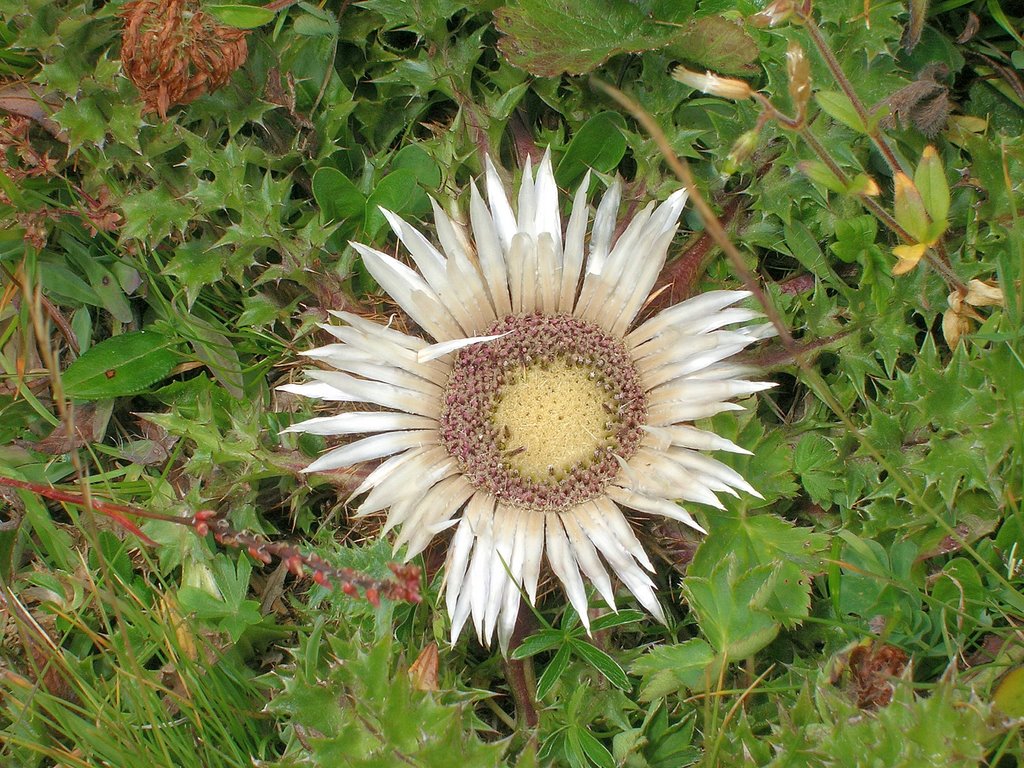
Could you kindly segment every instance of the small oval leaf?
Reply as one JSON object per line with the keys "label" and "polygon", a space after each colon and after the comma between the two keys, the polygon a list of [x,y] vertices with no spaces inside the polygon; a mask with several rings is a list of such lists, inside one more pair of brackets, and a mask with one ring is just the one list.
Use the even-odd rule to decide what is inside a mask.
{"label": "small oval leaf", "polygon": [[581,178],[587,169],[591,168],[601,173],[608,173],[616,168],[624,155],[626,148],[626,141],[622,131],[625,126],[625,119],[618,113],[607,111],[593,116],[577,131],[558,165],[555,175],[559,185],[565,187],[572,185]]}
{"label": "small oval leaf", "polygon": [[253,29],[268,23],[275,18],[276,12],[262,7],[236,4],[212,4],[203,8],[223,24],[242,29]]}
{"label": "small oval leaf", "polygon": [[331,167],[322,167],[314,173],[312,184],[313,195],[323,214],[326,222],[349,222],[357,226],[362,223],[366,202],[366,198],[349,178],[340,171]]}
{"label": "small oval leaf", "polygon": [[63,388],[69,397],[80,400],[95,400],[137,394],[168,375],[180,358],[174,348],[176,342],[161,334],[149,331],[136,331],[110,338],[92,347],[68,367],[62,377]]}

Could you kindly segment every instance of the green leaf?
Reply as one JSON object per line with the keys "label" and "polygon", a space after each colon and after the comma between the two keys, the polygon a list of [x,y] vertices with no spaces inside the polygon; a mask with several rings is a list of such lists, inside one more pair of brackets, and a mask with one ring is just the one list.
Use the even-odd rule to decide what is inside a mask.
{"label": "green leaf", "polygon": [[693,19],[684,27],[676,32],[665,52],[669,56],[681,59],[700,68],[723,74],[750,74],[752,64],[758,56],[758,45],[741,23],[716,14]]}
{"label": "green leaf", "polygon": [[268,23],[275,18],[277,12],[258,6],[234,4],[213,4],[204,6],[204,10],[226,25],[243,29],[253,29]]}
{"label": "green leaf", "polygon": [[831,91],[819,91],[814,95],[819,107],[834,119],[861,134],[867,134],[868,130],[849,98],[843,92]]}
{"label": "green leaf", "polygon": [[683,584],[683,590],[691,607],[698,617],[698,624],[714,648],[730,660],[739,660],[751,656],[768,645],[778,634],[780,626],[764,609],[769,593],[765,588],[769,583],[772,567],[764,565],[752,568],[740,568],[735,555],[730,555],[715,564],[707,576],[694,575],[692,565]]}
{"label": "green leaf", "polygon": [[631,673],[643,676],[640,691],[640,700],[649,701],[665,697],[683,690],[704,691],[708,678],[715,679],[717,670],[709,670],[716,657],[714,649],[702,638],[694,638],[680,644],[656,646],[634,661],[630,668]]}
{"label": "green leaf", "polygon": [[511,652],[511,659],[521,660],[556,647],[565,640],[565,633],[559,630],[542,630],[527,638]]}
{"label": "green leaf", "polygon": [[546,698],[564,672],[569,662],[571,655],[570,645],[567,643],[560,647],[558,651],[549,663],[538,681],[536,695],[538,700],[542,700]]}
{"label": "green leaf", "polygon": [[810,161],[802,161],[797,165],[798,169],[814,182],[833,192],[842,193],[846,191],[846,186],[825,163],[817,160]]}
{"label": "green leaf", "polygon": [[304,13],[299,15],[294,19],[292,28],[296,34],[308,37],[315,37],[332,38],[338,35],[338,25],[337,20],[330,16],[310,13]]}
{"label": "green leaf", "polygon": [[832,494],[844,486],[836,446],[824,437],[812,432],[801,437],[794,452],[794,470],[800,477],[800,482],[812,501],[821,505],[826,505],[832,502]]}
{"label": "green leaf", "polygon": [[640,6],[625,0],[597,0],[593,2],[579,3],[566,0],[515,0],[494,11],[495,23],[502,35],[498,43],[499,49],[513,65],[541,77],[553,77],[563,73],[582,74],[593,70],[610,57],[619,53],[644,51],[662,47],[677,33],[673,27],[657,23],[646,14]]}
{"label": "green leaf", "polygon": [[609,613],[599,617],[591,621],[591,632],[595,633],[612,628],[645,620],[647,615],[637,610],[631,609],[624,609],[614,613]]}
{"label": "green leaf", "polygon": [[121,230],[122,236],[141,240],[145,242],[158,242],[175,231],[182,231],[192,215],[192,208],[180,200],[168,186],[160,186],[148,191],[138,191],[125,197],[121,203],[126,222]]}
{"label": "green leaf", "polygon": [[582,177],[589,167],[601,173],[609,173],[617,167],[625,153],[626,141],[623,132],[625,125],[625,119],[617,112],[600,112],[592,117],[577,131],[558,164],[555,174],[557,183],[563,187],[569,187]]}
{"label": "green leaf", "polygon": [[993,704],[1000,712],[1009,717],[1014,718],[1024,717],[1024,667],[1017,667],[1008,673],[1000,683],[993,695]]}
{"label": "green leaf", "polygon": [[575,730],[579,740],[580,745],[590,762],[599,768],[615,768],[615,762],[609,750],[595,737],[590,733],[588,729],[582,727]]}
{"label": "green leaf", "polygon": [[409,168],[400,168],[384,176],[367,199],[364,230],[367,238],[372,240],[385,224],[384,215],[379,211],[381,207],[399,214],[408,213],[413,210],[417,200],[425,199],[415,171]]}
{"label": "green leaf", "polygon": [[579,638],[573,638],[569,641],[575,654],[584,660],[593,667],[611,683],[622,690],[628,691],[631,687],[628,678],[620,665],[605,652],[593,645]]}
{"label": "green leaf", "polygon": [[925,210],[938,231],[930,233],[930,237],[938,237],[946,228],[950,202],[950,192],[943,165],[934,148],[930,145],[925,148],[914,176],[914,184],[921,196]]}
{"label": "green leaf", "polygon": [[917,243],[928,243],[931,230],[931,222],[927,213],[923,199],[914,182],[902,172],[897,172],[894,177],[894,215],[897,221]]}
{"label": "green leaf", "polygon": [[351,180],[335,168],[324,167],[317,170],[313,176],[312,187],[315,200],[322,210],[327,223],[338,221],[343,222],[358,218],[361,223],[366,207],[366,197],[362,194]]}
{"label": "green leaf", "polygon": [[95,345],[69,366],[62,376],[63,387],[69,397],[81,400],[93,400],[138,394],[167,376],[180,359],[175,349],[176,341],[158,333],[143,330],[119,335]]}
{"label": "green leaf", "polygon": [[193,315],[189,318],[188,331],[190,335],[189,342],[197,358],[207,365],[221,383],[234,398],[241,399],[245,397],[244,379],[240,361],[234,345],[213,323]]}

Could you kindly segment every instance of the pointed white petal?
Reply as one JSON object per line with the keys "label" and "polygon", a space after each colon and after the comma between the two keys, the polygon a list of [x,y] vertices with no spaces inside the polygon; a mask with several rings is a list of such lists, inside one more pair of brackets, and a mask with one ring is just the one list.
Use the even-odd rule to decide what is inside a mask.
{"label": "pointed white petal", "polygon": [[517,222],[518,232],[527,234],[535,238],[538,233],[535,228],[536,211],[537,201],[535,193],[535,185],[532,166],[532,158],[527,154],[524,166],[518,194],[517,209]]}
{"label": "pointed white petal", "polygon": [[[356,497],[366,490],[370,491],[358,508],[357,515],[363,516],[377,512],[400,503],[407,499],[417,499],[434,484],[449,476],[458,472],[458,465],[455,459],[451,458],[442,446],[433,446],[424,451],[418,452],[407,462],[392,464],[386,472],[375,477],[379,469],[383,469],[384,463],[368,477],[351,496]],[[394,524],[400,523],[401,519],[395,518]]]}
{"label": "pointed white petal", "polygon": [[387,456],[400,451],[437,443],[439,438],[436,429],[384,433],[371,436],[330,451],[316,460],[301,472],[306,473],[336,469],[350,466],[357,463]]}
{"label": "pointed white petal", "polygon": [[617,177],[605,193],[597,209],[591,236],[590,249],[586,265],[585,275],[599,274],[603,271],[604,263],[611,246],[611,239],[615,229],[617,211],[621,200],[621,180]]}
{"label": "pointed white petal", "polygon": [[351,243],[354,249],[362,256],[364,265],[370,274],[409,315],[420,326],[437,341],[465,335],[457,322],[447,310],[439,298],[421,276],[392,257],[357,243]]}
{"label": "pointed white petal", "polygon": [[336,401],[341,400],[351,401],[353,399],[345,397],[335,388],[327,384],[319,382],[312,382],[301,384],[288,384],[277,386],[276,390],[311,398]]}
{"label": "pointed white petal", "polygon": [[675,403],[668,403],[648,407],[647,423],[657,426],[664,426],[706,418],[727,411],[740,411],[745,410],[744,406],[729,402],[710,402],[697,404]]}
{"label": "pointed white petal", "polygon": [[522,578],[522,584],[531,604],[535,604],[536,600],[541,564],[544,552],[545,542],[544,530],[545,526],[543,513],[530,511],[531,513],[524,513],[520,527],[523,537],[523,563],[521,568]]}
{"label": "pointed white petal", "polygon": [[664,310],[632,331],[626,338],[627,346],[635,346],[651,338],[662,331],[675,325],[685,323],[717,313],[722,309],[750,296],[748,291],[711,291],[699,295]]}
{"label": "pointed white petal", "polygon": [[579,572],[574,555],[567,538],[558,513],[545,513],[546,529],[545,544],[548,561],[552,569],[561,582],[571,605],[575,608],[584,627],[589,631],[588,603],[584,585]]}
{"label": "pointed white petal", "polygon": [[684,449],[672,449],[667,454],[672,460],[706,477],[716,479],[727,485],[744,491],[760,499],[763,498],[736,470],[715,459],[697,452]]}
{"label": "pointed white petal", "polygon": [[507,655],[509,642],[515,625],[522,599],[521,590],[524,580],[524,568],[528,554],[527,547],[531,544],[528,533],[529,529],[527,517],[536,517],[537,513],[530,510],[515,510],[516,519],[515,532],[509,569],[515,580],[512,584],[507,585],[504,594],[504,599],[499,613],[497,626],[499,641],[503,654]]}
{"label": "pointed white petal", "polygon": [[622,471],[616,479],[616,483],[642,495],[702,503],[720,509],[724,508],[713,491],[730,489],[725,485],[713,478],[696,473],[670,458],[663,452],[655,452],[645,448],[640,448],[628,463],[622,463]]}
{"label": "pointed white petal", "polygon": [[[330,315],[341,320],[361,336],[384,340],[392,344],[415,351],[428,343],[418,336],[411,336],[390,327],[349,312],[336,310],[328,310]],[[334,331],[345,326],[331,326],[321,324],[320,327],[330,332]]]}
{"label": "pointed white petal", "polygon": [[489,295],[497,316],[502,317],[511,313],[511,307],[508,284],[508,277],[503,248],[498,237],[494,222],[481,197],[474,182],[471,186],[470,218],[481,271],[486,282]]}
{"label": "pointed white petal", "polygon": [[561,238],[562,234],[559,210],[558,188],[555,181],[551,158],[550,146],[548,147],[538,168],[535,184],[535,196],[536,200],[534,230],[538,237],[544,233],[548,233],[552,238],[553,252],[560,255],[562,248]]}
{"label": "pointed white petal", "polygon": [[602,496],[577,508],[576,513],[582,527],[597,549],[603,556],[615,574],[645,608],[659,621],[664,621],[662,610],[655,595],[651,579],[637,563],[632,553],[608,525],[608,521],[616,516],[621,518],[622,513],[612,501]]}
{"label": "pointed white petal", "polygon": [[436,429],[438,425],[436,421],[427,417],[397,412],[348,412],[333,416],[312,418],[292,425],[286,428],[281,432],[295,432],[322,435],[335,435],[380,432],[384,431],[418,429]]}
{"label": "pointed white petal", "polygon": [[525,233],[517,233],[512,240],[508,255],[509,281],[513,311],[517,313],[530,313],[539,309],[537,291],[537,258],[536,243],[532,237]]}
{"label": "pointed white petal", "polygon": [[709,381],[697,379],[677,379],[648,392],[648,403],[652,406],[668,403],[682,402],[690,405],[699,403],[723,401],[752,394],[775,386],[774,382],[755,382],[739,380]]}
{"label": "pointed white petal", "polygon": [[665,243],[659,258],[644,235],[644,228],[652,215],[653,201],[634,217],[606,258],[600,271],[593,271],[589,263],[575,314],[585,320],[596,323],[609,330],[620,312],[622,303],[629,298],[631,289],[636,284],[639,272],[648,259],[657,261],[654,274],[655,279],[663,264],[669,239]]}
{"label": "pointed white petal", "polygon": [[384,208],[379,208],[412,257],[424,279],[441,303],[457,321],[465,334],[471,334],[478,327],[479,308],[475,306],[471,286],[463,285],[452,281],[447,261],[431,242],[418,230],[400,217]]}
{"label": "pointed white petal", "polygon": [[491,638],[497,626],[498,618],[510,594],[518,594],[518,585],[515,580],[519,575],[515,568],[514,548],[517,529],[521,515],[520,511],[499,502],[495,514],[493,532],[495,556],[491,564],[490,582],[492,587],[484,618],[483,628],[485,637]]}
{"label": "pointed white petal", "polygon": [[[345,504],[351,504],[354,499],[383,482],[407,462],[423,462],[419,464],[425,470],[444,458],[448,453],[439,445],[409,451],[387,458],[371,471],[359,486],[348,497]],[[438,451],[442,452],[442,456],[431,456]]]}
{"label": "pointed white petal", "polygon": [[645,425],[641,427],[650,436],[651,446],[657,450],[665,450],[671,445],[675,445],[696,450],[720,450],[739,454],[752,455],[750,451],[737,445],[731,441],[712,432],[698,429],[692,426],[680,425],[664,427],[657,427]]}
{"label": "pointed white petal", "polygon": [[472,520],[477,541],[468,571],[468,576],[470,587],[470,612],[479,641],[484,642],[484,620],[488,605],[491,600],[492,586],[490,579],[492,570],[491,566],[496,557],[494,546],[493,531],[495,511],[492,509],[487,511],[481,510]]}
{"label": "pointed white petal", "polygon": [[[446,605],[452,622],[451,633],[451,643],[455,643],[469,615],[470,602],[464,590],[467,569],[476,539],[467,511],[461,520],[449,545],[445,570],[446,588]],[[467,510],[474,505],[475,495],[467,505]]]}
{"label": "pointed white petal", "polygon": [[629,489],[613,485],[608,485],[605,491],[608,496],[622,506],[650,514],[666,517],[683,523],[703,533],[708,532],[698,524],[691,514],[677,504],[664,498],[647,496],[635,492]]}
{"label": "pointed white petal", "polygon": [[383,406],[433,418],[440,418],[440,398],[436,396],[425,396],[423,392],[408,389],[388,383],[356,378],[345,373],[332,371],[311,370],[306,372],[310,378],[328,385],[334,390],[334,395],[318,395],[323,399],[350,402],[374,403]]}
{"label": "pointed white petal", "polygon": [[[649,252],[637,269],[635,278],[625,278],[622,293],[624,298],[615,305],[617,315],[610,325],[610,332],[613,336],[622,337],[626,332],[647,300],[665,264],[668,249],[677,231],[673,227],[651,243]],[[609,314],[613,311],[610,306]]]}
{"label": "pointed white petal", "polygon": [[615,603],[614,592],[607,572],[593,544],[580,523],[573,509],[562,513],[562,522],[577,563],[613,611],[617,610]]}
{"label": "pointed white petal", "polygon": [[365,362],[386,363],[442,387],[446,385],[449,373],[449,366],[441,362],[418,363],[414,349],[421,349],[428,344],[420,338],[416,340],[420,343],[414,348],[396,343],[386,337],[368,334],[354,327],[331,325],[320,325],[344,343],[340,344],[333,344],[311,350],[303,354],[322,360],[340,369],[350,362]]}
{"label": "pointed white petal", "polygon": [[442,342],[432,345],[421,350],[417,354],[417,359],[421,362],[427,362],[438,358],[450,353],[472,345],[492,341],[501,338],[512,331],[506,333],[493,335],[471,337]]}
{"label": "pointed white petal", "polygon": [[584,255],[584,239],[589,217],[589,207],[587,203],[587,196],[591,175],[588,170],[575,196],[566,234],[558,309],[560,313],[572,313],[576,302],[577,291]]}
{"label": "pointed white petal", "polygon": [[447,478],[436,484],[420,499],[410,501],[416,510],[403,522],[401,530],[394,542],[395,551],[408,544],[405,556],[406,561],[416,556],[425,548],[438,532],[444,529],[452,516],[459,511],[475,490],[461,473]]}
{"label": "pointed white petal", "polygon": [[485,159],[485,170],[487,194],[492,219],[503,251],[507,253],[511,245],[512,239],[518,230],[514,214],[506,196],[504,188],[496,169],[488,155]]}
{"label": "pointed white petal", "polygon": [[[336,367],[342,371],[356,374],[364,380],[377,383],[389,384],[427,398],[437,398],[441,396],[442,388],[433,382],[410,373],[396,366],[384,364],[375,364],[356,361],[350,362],[340,362]],[[310,369],[305,372],[309,378],[332,383],[331,377],[341,375],[335,372]]]}
{"label": "pointed white petal", "polygon": [[558,304],[558,290],[561,280],[561,268],[557,261],[554,241],[549,232],[543,232],[538,236],[536,246],[537,286],[536,291],[539,304],[538,308],[546,314],[552,315],[557,312]]}

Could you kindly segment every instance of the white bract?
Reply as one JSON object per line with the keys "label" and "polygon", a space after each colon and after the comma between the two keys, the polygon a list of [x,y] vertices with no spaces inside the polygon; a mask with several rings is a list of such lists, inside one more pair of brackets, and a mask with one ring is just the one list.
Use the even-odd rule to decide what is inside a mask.
{"label": "white bract", "polygon": [[440,248],[392,212],[384,213],[417,269],[371,247],[355,244],[367,270],[430,339],[402,333],[348,312],[331,312],[341,323],[323,326],[338,342],[305,353],[326,367],[307,371],[307,383],[283,385],[284,391],[351,405],[339,414],[304,420],[287,431],[331,435],[367,435],[326,452],[306,469],[311,473],[382,459],[352,496],[362,498],[358,515],[388,511],[384,530],[399,529],[394,546],[411,559],[447,529],[446,593],[453,643],[470,618],[481,641],[489,642],[496,632],[505,651],[524,595],[534,603],[544,560],[587,626],[586,579],[614,609],[613,574],[653,616],[664,619],[650,574],[654,569],[632,528],[646,516],[667,517],[704,531],[679,501],[721,506],[717,493],[756,492],[736,471],[703,453],[715,450],[748,453],[730,441],[692,426],[692,421],[742,407],[730,401],[773,386],[744,379],[746,370],[726,359],[774,331],[769,324],[748,324],[761,313],[736,306],[748,293],[718,290],[684,301],[633,327],[661,271],[686,198],[684,190],[645,208],[614,238],[621,189],[616,181],[604,195],[589,231],[588,174],[576,193],[564,235],[550,156],[546,153],[535,174],[527,161],[514,210],[489,159],[486,173],[487,205],[473,184],[469,202],[471,237],[434,204],[435,227]]}

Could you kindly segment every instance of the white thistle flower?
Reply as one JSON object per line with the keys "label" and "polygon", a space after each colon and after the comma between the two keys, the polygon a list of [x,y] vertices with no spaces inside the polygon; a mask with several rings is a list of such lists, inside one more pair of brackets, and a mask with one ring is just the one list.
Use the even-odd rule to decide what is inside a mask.
{"label": "white thistle flower", "polygon": [[712,291],[671,307],[631,329],[662,268],[687,196],[682,189],[657,206],[650,202],[613,241],[621,189],[617,180],[603,196],[587,239],[589,172],[577,191],[564,237],[550,155],[546,153],[535,175],[527,161],[514,211],[489,159],[486,172],[488,206],[473,184],[470,199],[471,239],[434,203],[438,248],[412,226],[387,210],[383,212],[419,271],[375,249],[354,243],[368,271],[434,343],[345,312],[331,312],[342,324],[322,326],[339,341],[304,353],[335,370],[308,370],[308,383],[284,385],[285,391],[319,399],[382,406],[305,420],[287,430],[324,435],[370,434],[327,452],[305,469],[312,473],[384,458],[352,495],[364,496],[358,515],[388,510],[384,531],[400,527],[394,546],[414,558],[443,530],[456,526],[447,550],[446,593],[453,643],[470,617],[481,640],[489,643],[496,629],[504,651],[517,618],[522,591],[534,603],[544,556],[585,626],[589,625],[584,577],[614,609],[610,570],[659,621],[664,618],[649,574],[654,569],[629,523],[636,513],[670,518],[704,531],[677,500],[721,507],[717,492],[758,494],[737,472],[701,452],[711,450],[749,453],[728,440],[689,425],[694,420],[742,407],[729,401],[774,385],[744,380],[745,370],[725,359],[773,332],[770,324],[742,325],[762,315],[736,305],[748,292]]}

